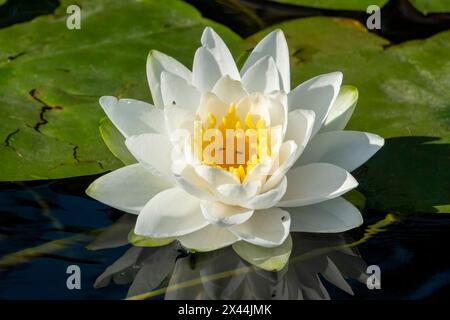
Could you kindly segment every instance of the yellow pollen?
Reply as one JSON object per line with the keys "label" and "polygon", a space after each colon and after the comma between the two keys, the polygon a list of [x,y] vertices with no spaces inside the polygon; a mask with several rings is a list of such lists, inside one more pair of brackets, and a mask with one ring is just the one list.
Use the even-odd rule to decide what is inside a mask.
{"label": "yellow pollen", "polygon": [[[201,160],[204,164],[228,171],[232,174],[242,183],[245,179],[248,173],[266,157],[271,155],[269,131],[265,121],[260,116],[251,114],[249,111],[243,120],[237,113],[235,104],[231,103],[227,112],[218,123],[215,115],[209,112],[207,122],[200,126],[201,128],[195,130],[195,134],[201,136],[194,138],[195,148],[198,148],[195,153]],[[216,130],[222,141],[215,141],[216,138],[211,139],[210,136],[206,137],[205,132],[210,129]],[[211,145],[218,142],[220,147],[212,148]]]}

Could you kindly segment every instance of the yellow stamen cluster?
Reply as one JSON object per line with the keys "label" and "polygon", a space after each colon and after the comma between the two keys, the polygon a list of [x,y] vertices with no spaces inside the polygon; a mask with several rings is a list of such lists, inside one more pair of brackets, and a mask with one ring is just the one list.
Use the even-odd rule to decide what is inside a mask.
{"label": "yellow stamen cluster", "polygon": [[256,115],[252,115],[249,111],[243,120],[238,115],[234,104],[230,104],[228,112],[218,124],[215,114],[208,113],[208,120],[200,126],[196,128],[196,134],[194,142],[197,156],[201,159],[202,163],[228,171],[235,175],[240,182],[243,182],[249,172],[266,157],[271,155],[269,131],[264,120]]}

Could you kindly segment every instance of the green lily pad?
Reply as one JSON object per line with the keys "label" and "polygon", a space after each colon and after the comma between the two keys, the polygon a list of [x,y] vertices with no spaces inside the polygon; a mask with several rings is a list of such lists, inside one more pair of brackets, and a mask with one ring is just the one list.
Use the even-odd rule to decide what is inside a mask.
{"label": "green lily pad", "polygon": [[278,271],[284,268],[288,261],[291,253],[292,247],[292,239],[290,234],[281,246],[271,248],[267,248],[256,245],[243,241],[239,241],[233,244],[232,247],[237,254],[243,259],[249,263],[261,269],[268,271]]}
{"label": "green lily pad", "polygon": [[128,165],[136,163],[136,160],[129,151],[125,144],[125,138],[109,119],[107,116],[101,119],[99,127],[100,133],[105,143],[113,155],[117,157],[124,165]]}
{"label": "green lily pad", "polygon": [[[276,0],[274,1],[279,2],[297,5],[305,6],[323,9],[346,10],[366,11],[367,8],[371,5],[376,5],[382,7],[390,1],[388,0],[344,0],[346,1],[338,0]],[[411,3],[416,9],[425,14],[429,13],[450,12],[450,2],[447,0],[410,0]]]}
{"label": "green lily pad", "polygon": [[133,229],[131,230],[128,235],[128,242],[134,246],[141,247],[157,247],[167,245],[176,240],[174,239],[176,238],[155,238],[147,237],[135,234]]}
{"label": "green lily pad", "polygon": [[367,7],[371,5],[376,5],[382,7],[390,0],[344,0],[346,1],[338,0],[276,0],[274,1],[285,3],[298,5],[311,7],[323,9],[348,10],[362,11],[366,11]]}
{"label": "green lily pad", "polygon": [[97,101],[101,95],[113,95],[151,101],[145,73],[146,58],[150,49],[156,49],[175,57],[190,67],[194,53],[200,42],[201,33],[206,25],[212,25],[236,53],[240,38],[226,28],[206,20],[191,6],[181,1],[164,1],[148,0],[128,2],[117,0],[92,1],[82,0],[76,2],[81,8],[81,30],[70,30],[66,28],[66,8],[72,1],[62,1],[54,15],[40,17],[29,22],[0,29],[0,115],[2,119],[0,126],[0,136],[3,142],[0,148],[0,180],[25,180],[58,178],[94,174],[117,168],[124,164],[108,151],[98,131],[99,120],[105,116]]}
{"label": "green lily pad", "polygon": [[[450,172],[449,168],[450,150],[450,63],[447,56],[450,51],[450,31],[443,32],[423,41],[412,41],[397,45],[392,45],[386,40],[368,32],[359,22],[347,19],[318,17],[290,21],[272,28],[280,28],[285,32],[290,49],[292,82],[293,86],[319,74],[340,70],[344,75],[344,84],[352,84],[359,89],[359,100],[352,118],[346,129],[376,133],[386,138],[386,145],[370,161],[355,173],[360,183],[360,189],[367,198],[367,208],[384,211],[395,211],[407,213],[420,212],[450,212]],[[251,48],[259,39],[271,30],[266,30],[246,40],[247,49]]]}
{"label": "green lily pad", "polygon": [[420,11],[425,14],[430,13],[437,13],[450,12],[450,1],[446,0],[410,0],[410,1],[416,9]]}

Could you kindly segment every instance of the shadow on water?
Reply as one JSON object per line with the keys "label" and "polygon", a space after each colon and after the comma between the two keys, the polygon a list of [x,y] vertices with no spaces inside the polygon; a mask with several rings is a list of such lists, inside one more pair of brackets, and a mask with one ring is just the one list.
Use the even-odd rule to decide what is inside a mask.
{"label": "shadow on water", "polygon": [[29,21],[39,16],[43,15],[52,14],[60,4],[60,1],[56,0],[35,0],[31,1],[27,0],[9,0],[0,7],[0,28],[6,27],[18,23]]}
{"label": "shadow on water", "polygon": [[[398,211],[403,213],[416,212],[437,212],[436,207],[450,204],[450,172],[449,168],[450,158],[450,144],[439,143],[439,138],[427,137],[397,137],[387,139],[383,148],[359,170],[355,174],[360,184],[360,189],[368,199],[368,208],[373,208],[382,211]],[[450,212],[448,209],[443,211]]]}
{"label": "shadow on water", "polygon": [[[191,4],[198,8],[204,16],[221,23],[227,26],[241,36],[247,37],[264,28],[287,20],[310,17],[323,16],[351,18],[359,21],[365,26],[369,14],[359,11],[322,9],[263,0],[186,0]],[[390,0],[381,10],[381,30],[371,31],[395,43],[416,39],[424,39],[442,31],[450,29],[450,13],[440,13],[424,15],[416,9],[406,0]]]}

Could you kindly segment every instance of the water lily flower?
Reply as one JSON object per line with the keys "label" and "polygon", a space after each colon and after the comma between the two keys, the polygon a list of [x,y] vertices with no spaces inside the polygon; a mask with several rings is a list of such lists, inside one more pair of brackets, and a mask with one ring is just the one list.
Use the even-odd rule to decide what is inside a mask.
{"label": "water lily flower", "polygon": [[[147,63],[147,74],[154,105],[141,101],[104,96],[99,101],[106,114],[123,136],[126,146],[137,162],[104,175],[93,182],[86,191],[88,195],[112,207],[138,216],[134,231],[135,235],[152,239],[154,244],[166,244],[176,239],[186,248],[199,251],[210,251],[239,242],[250,246],[271,248],[281,246],[292,232],[332,233],[345,231],[360,225],[363,220],[358,209],[341,196],[359,185],[350,172],[359,167],[377,152],[385,142],[381,137],[369,133],[343,130],[353,113],[358,95],[356,88],[347,86],[341,88],[342,72],[334,72],[317,76],[291,90],[288,46],[282,30],[275,30],[260,41],[253,49],[240,71],[224,42],[212,28],[206,27],[201,38],[201,44],[194,56],[192,71],[173,58],[157,51],[150,51]],[[236,130],[232,138],[220,138],[221,148],[206,154],[205,134],[209,129],[218,134]],[[224,155],[217,156],[220,151],[228,152],[241,137],[243,152],[234,152],[228,162],[219,161]],[[252,130],[256,134],[253,140],[246,134]],[[278,134],[269,136],[262,133],[272,131]],[[188,133],[189,139],[179,133]]]}

